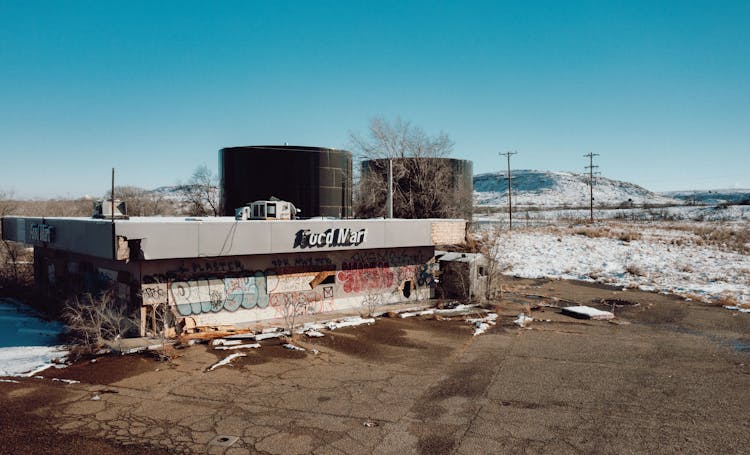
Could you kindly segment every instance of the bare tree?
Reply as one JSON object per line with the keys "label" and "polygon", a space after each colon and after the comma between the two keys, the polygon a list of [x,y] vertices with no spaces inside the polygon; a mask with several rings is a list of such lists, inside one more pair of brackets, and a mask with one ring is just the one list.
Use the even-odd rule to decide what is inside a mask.
{"label": "bare tree", "polygon": [[[3,247],[0,253],[0,278],[6,283],[13,285],[17,285],[21,283],[22,273],[21,261],[26,251],[22,244],[6,240],[2,240]],[[16,212],[19,206],[19,202],[15,199],[12,191],[0,191],[0,217],[4,217],[12,214]],[[0,223],[0,238],[2,238],[2,223]]]}
{"label": "bare tree", "polygon": [[[115,197],[126,202],[128,215],[137,216],[161,216],[174,214],[174,208],[171,202],[165,198],[164,194],[134,186],[115,186]],[[111,191],[107,191],[105,198],[111,198]]]}
{"label": "bare tree", "polygon": [[177,191],[186,206],[185,210],[189,215],[198,216],[218,216],[218,178],[216,174],[205,165],[201,165],[196,169],[187,183],[177,185]]}
{"label": "bare tree", "polygon": [[436,136],[429,136],[421,128],[399,118],[392,124],[381,117],[371,119],[367,137],[356,134],[351,134],[350,139],[355,150],[361,159],[419,158],[447,157],[452,153],[454,144],[447,134],[443,132]]}
{"label": "bare tree", "polygon": [[365,160],[355,198],[356,215],[364,217],[384,216],[388,186],[387,182],[389,159],[393,164],[393,208],[394,216],[402,218],[458,217],[471,212],[471,192],[461,190],[463,186],[447,158],[453,150],[453,141],[444,132],[432,137],[420,128],[400,119],[392,123],[378,117],[370,122],[367,136],[352,134],[350,139],[353,149],[360,159]]}
{"label": "bare tree", "polygon": [[0,190],[0,217],[7,216],[15,212],[18,206],[18,201],[14,199],[14,194],[12,191],[8,191]]}
{"label": "bare tree", "polygon": [[306,314],[309,305],[307,300],[303,296],[292,293],[281,296],[283,300],[281,303],[280,308],[285,325],[285,328],[289,335],[289,339],[293,341],[296,337],[295,331],[297,327],[298,318]]}
{"label": "bare tree", "polygon": [[486,257],[487,261],[485,273],[486,281],[485,298],[489,301],[496,299],[502,299],[503,294],[501,278],[502,278],[502,272],[506,270],[505,266],[499,260],[502,245],[501,236],[503,232],[501,226],[498,225],[482,233],[479,243],[479,251]]}
{"label": "bare tree", "polygon": [[365,312],[364,316],[369,317],[373,317],[378,307],[381,306],[382,300],[381,295],[376,294],[372,292],[368,292],[364,297],[361,304]]}

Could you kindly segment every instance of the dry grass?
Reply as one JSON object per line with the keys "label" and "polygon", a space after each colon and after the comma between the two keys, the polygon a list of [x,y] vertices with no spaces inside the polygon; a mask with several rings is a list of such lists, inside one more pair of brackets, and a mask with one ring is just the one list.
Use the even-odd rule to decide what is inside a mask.
{"label": "dry grass", "polygon": [[734,251],[743,254],[750,254],[750,228],[741,226],[731,225],[720,223],[715,223],[709,226],[703,225],[685,225],[671,226],[672,229],[690,232],[694,234],[698,237],[694,244],[713,246],[726,250]]}
{"label": "dry grass", "polygon": [[722,306],[735,306],[739,305],[739,301],[735,296],[728,293],[723,293],[718,296],[710,301],[711,305]]}
{"label": "dry grass", "polygon": [[646,276],[646,273],[641,269],[637,266],[633,264],[630,264],[626,266],[626,272],[631,275],[636,276]]}
{"label": "dry grass", "polygon": [[698,294],[693,293],[689,293],[687,294],[683,294],[682,297],[686,300],[698,302],[706,302],[705,297]]}
{"label": "dry grass", "polygon": [[590,238],[607,238],[616,239],[624,242],[628,242],[642,239],[642,233],[625,228],[618,228],[607,226],[596,226],[594,227],[579,227],[574,229],[574,234],[584,236]]}

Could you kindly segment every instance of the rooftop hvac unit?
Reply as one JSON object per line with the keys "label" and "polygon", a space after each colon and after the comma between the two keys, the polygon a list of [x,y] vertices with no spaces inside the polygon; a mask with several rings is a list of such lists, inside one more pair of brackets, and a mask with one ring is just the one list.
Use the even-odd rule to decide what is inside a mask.
{"label": "rooftop hvac unit", "polygon": [[[104,200],[94,201],[92,217],[99,219],[127,219],[126,202],[116,199],[115,199],[113,205],[112,200]],[[114,217],[113,214],[113,208],[114,210]]]}

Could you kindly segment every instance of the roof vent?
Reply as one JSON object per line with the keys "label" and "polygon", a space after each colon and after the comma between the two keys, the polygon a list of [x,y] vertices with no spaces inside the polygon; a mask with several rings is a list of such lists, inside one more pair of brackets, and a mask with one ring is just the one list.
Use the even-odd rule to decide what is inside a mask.
{"label": "roof vent", "polygon": [[94,201],[92,213],[92,218],[101,219],[128,219],[125,202],[115,198],[114,202],[110,199],[108,200],[102,200]]}

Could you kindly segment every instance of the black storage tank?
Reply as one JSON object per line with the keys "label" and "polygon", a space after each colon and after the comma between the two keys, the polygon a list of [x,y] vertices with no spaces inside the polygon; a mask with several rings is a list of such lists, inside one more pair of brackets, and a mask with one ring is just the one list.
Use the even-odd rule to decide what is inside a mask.
{"label": "black storage tank", "polygon": [[300,217],[342,217],[347,218],[352,216],[352,155],[349,151],[326,148],[302,146],[273,145],[269,146],[247,146],[222,148],[219,152],[220,194],[220,213],[225,216],[234,215],[235,209],[256,200],[266,200],[273,196],[293,203],[301,212]]}

